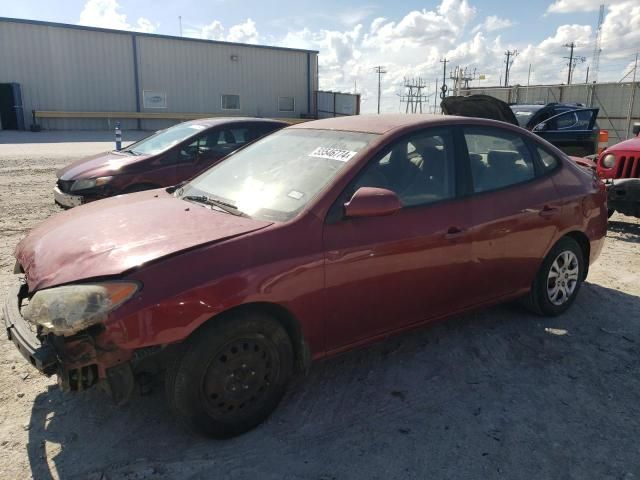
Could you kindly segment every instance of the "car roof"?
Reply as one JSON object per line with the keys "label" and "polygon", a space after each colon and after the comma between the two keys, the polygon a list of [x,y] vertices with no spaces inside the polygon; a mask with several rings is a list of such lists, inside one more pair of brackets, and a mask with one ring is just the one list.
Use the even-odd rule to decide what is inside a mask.
{"label": "car roof", "polygon": [[417,126],[432,126],[440,124],[449,124],[461,121],[468,121],[470,118],[455,116],[450,116],[427,114],[365,114],[361,115],[345,116],[318,120],[301,123],[293,125],[290,128],[333,130],[347,131],[367,133],[382,134],[398,129]]}
{"label": "car roof", "polygon": [[286,121],[279,119],[260,118],[250,117],[212,117],[210,118],[204,118],[191,120],[185,123],[204,125],[211,127],[235,123],[254,122],[288,125]]}

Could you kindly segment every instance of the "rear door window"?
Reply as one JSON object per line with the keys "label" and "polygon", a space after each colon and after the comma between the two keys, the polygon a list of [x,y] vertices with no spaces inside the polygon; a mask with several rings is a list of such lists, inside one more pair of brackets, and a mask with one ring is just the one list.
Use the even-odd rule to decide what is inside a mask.
{"label": "rear door window", "polygon": [[566,112],[554,118],[549,119],[548,123],[547,130],[588,130],[591,123],[594,112],[591,110],[576,110]]}
{"label": "rear door window", "polygon": [[535,171],[533,159],[530,150],[522,137],[517,133],[490,127],[464,127],[464,136],[469,154],[469,161],[473,184],[473,191],[477,193],[495,190],[526,182],[535,178]]}

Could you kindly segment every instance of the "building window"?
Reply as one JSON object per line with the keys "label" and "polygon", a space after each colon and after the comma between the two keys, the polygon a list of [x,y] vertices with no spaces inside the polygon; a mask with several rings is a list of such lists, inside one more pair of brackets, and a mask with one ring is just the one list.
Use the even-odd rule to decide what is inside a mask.
{"label": "building window", "polygon": [[278,97],[278,110],[281,112],[294,112],[295,110],[295,102],[294,97]]}
{"label": "building window", "polygon": [[223,94],[221,97],[221,108],[224,110],[240,110],[240,96],[238,95]]}

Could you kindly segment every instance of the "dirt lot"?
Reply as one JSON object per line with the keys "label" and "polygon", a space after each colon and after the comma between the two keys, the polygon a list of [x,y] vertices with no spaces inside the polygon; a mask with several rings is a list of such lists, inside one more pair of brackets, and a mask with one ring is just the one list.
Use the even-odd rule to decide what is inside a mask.
{"label": "dirt lot", "polygon": [[[571,312],[557,319],[540,319],[510,305],[497,307],[435,325],[314,365],[309,376],[296,378],[282,404],[268,422],[254,431],[229,441],[209,441],[187,433],[170,417],[160,391],[124,407],[116,407],[97,390],[74,396],[62,396],[54,382],[36,373],[4,337],[0,341],[0,478],[62,478],[123,479],[187,478],[330,479],[356,478],[547,479],[640,479],[640,470],[640,221],[616,215],[612,218],[607,244]],[[88,133],[65,137],[80,143],[67,144],[54,134],[9,135],[0,131],[0,294],[3,298],[12,279],[14,245],[33,225],[56,212],[51,193],[56,168],[82,155],[110,148],[109,136]]]}

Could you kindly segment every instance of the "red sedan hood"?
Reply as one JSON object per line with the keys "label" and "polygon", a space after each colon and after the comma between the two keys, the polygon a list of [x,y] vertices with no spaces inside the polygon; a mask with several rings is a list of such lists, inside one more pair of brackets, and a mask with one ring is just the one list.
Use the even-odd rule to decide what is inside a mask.
{"label": "red sedan hood", "polygon": [[122,153],[106,152],[84,158],[73,163],[61,169],[56,172],[57,177],[66,180],[72,180],[80,178],[91,178],[103,176],[108,176],[116,174],[125,166],[147,159],[149,155],[130,155]]}
{"label": "red sedan hood", "polygon": [[588,158],[572,156],[569,157],[576,163],[581,166],[594,170],[596,169],[596,163],[592,160]]}
{"label": "red sedan hood", "polygon": [[270,223],[219,212],[203,206],[175,198],[161,189],[120,196],[88,204],[53,216],[31,231],[16,247],[15,255],[25,272],[30,291],[90,278],[120,274],[130,269],[160,258],[198,245],[220,241],[268,227]]}

